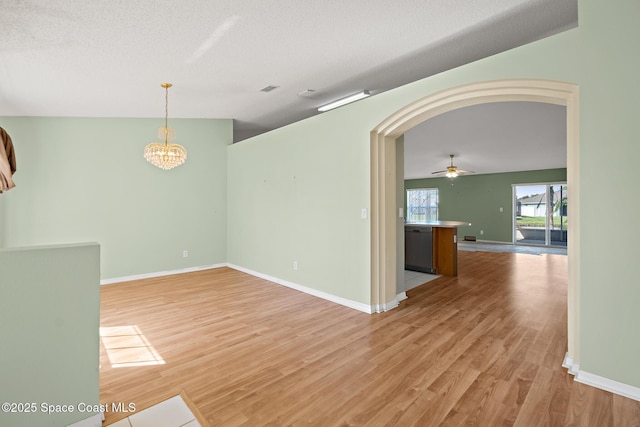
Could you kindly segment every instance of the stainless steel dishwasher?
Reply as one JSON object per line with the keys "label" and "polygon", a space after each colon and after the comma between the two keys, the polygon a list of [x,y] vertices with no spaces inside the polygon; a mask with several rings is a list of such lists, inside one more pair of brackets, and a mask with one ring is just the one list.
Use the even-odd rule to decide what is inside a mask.
{"label": "stainless steel dishwasher", "polygon": [[405,269],[429,273],[435,273],[433,266],[433,232],[431,226],[419,224],[405,224]]}

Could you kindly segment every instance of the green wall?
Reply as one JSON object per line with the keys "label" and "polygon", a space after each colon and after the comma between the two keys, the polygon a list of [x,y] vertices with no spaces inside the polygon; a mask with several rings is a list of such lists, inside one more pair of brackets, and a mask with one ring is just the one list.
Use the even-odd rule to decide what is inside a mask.
{"label": "green wall", "polygon": [[[361,208],[368,208],[368,195],[361,190],[368,186],[368,159],[366,155],[368,143],[360,138],[359,130],[351,128],[341,117],[334,115],[327,128],[319,132],[309,132],[307,123],[325,122],[314,118],[228,147],[229,186],[228,191],[228,261],[232,264],[355,301],[367,303],[369,299],[368,276],[368,263],[369,221],[361,218]],[[328,131],[332,129],[344,129],[340,138],[336,138]],[[293,269],[293,261],[298,261],[298,270]],[[343,137],[351,142],[345,145]]]}
{"label": "green wall", "polygon": [[[454,179],[443,177],[405,180],[405,189],[426,188],[438,188],[439,200],[439,219],[444,220],[457,220],[471,223],[471,227],[461,227],[458,232],[461,238],[466,235],[473,235],[479,240],[484,240],[511,243],[513,222],[512,184],[559,182],[566,181],[566,169],[553,169],[530,171],[460,176]],[[404,204],[406,213],[406,191]],[[481,230],[485,231],[483,235],[479,234]]]}
{"label": "green wall", "polygon": [[[231,263],[364,303],[370,303],[370,258],[369,221],[360,219],[360,208],[370,206],[369,137],[371,130],[394,112],[416,100],[443,90],[474,82],[507,78],[538,78],[578,83],[580,90],[580,229],[580,319],[581,370],[640,387],[640,370],[634,369],[640,346],[635,327],[640,321],[640,311],[634,307],[640,299],[640,288],[633,266],[640,229],[625,227],[625,233],[605,233],[593,224],[623,224],[640,215],[640,198],[629,196],[629,183],[635,183],[636,162],[640,155],[635,115],[640,109],[640,89],[635,74],[640,61],[635,44],[640,38],[640,2],[629,0],[610,2],[581,0],[579,4],[580,24],[578,28],[430,77],[242,142],[229,147],[228,259]],[[616,201],[616,209],[602,202],[603,196]],[[294,271],[290,265],[295,258],[301,262],[299,271]]]}
{"label": "green wall", "polygon": [[[637,163],[640,158],[640,134],[638,130],[638,114],[640,110],[640,88],[637,71],[640,67],[640,57],[638,53],[640,2],[636,0],[618,0],[610,3],[591,0],[579,2],[579,24],[585,28],[581,32],[581,103],[580,107],[581,173],[581,329],[581,369],[602,376],[640,387],[640,370],[637,365],[640,348],[640,337],[636,326],[640,324],[640,286],[636,269],[640,228],[626,226],[640,215],[640,199],[636,197]],[[620,230],[603,231],[607,225],[621,225]]]}
{"label": "green wall", "polygon": [[[0,249],[0,402],[37,404],[33,413],[15,413],[0,411],[0,425],[16,427],[65,426],[92,416],[93,412],[79,412],[78,404],[99,405],[99,266],[100,248],[96,243],[72,245],[7,249]],[[74,413],[48,413],[42,411],[42,403],[53,405],[73,405]]]}
{"label": "green wall", "polygon": [[[169,124],[176,129],[176,141],[187,148],[188,158],[186,164],[166,172],[154,167],[143,158],[143,147],[156,139],[158,127],[164,123],[159,119],[2,117],[0,123],[13,138],[17,157],[16,187],[2,195],[4,206],[3,242],[6,247],[97,241],[102,245],[102,279],[106,279],[222,263],[226,261],[226,146],[232,142],[232,120],[172,119]],[[183,250],[189,250],[189,257],[183,258]]]}

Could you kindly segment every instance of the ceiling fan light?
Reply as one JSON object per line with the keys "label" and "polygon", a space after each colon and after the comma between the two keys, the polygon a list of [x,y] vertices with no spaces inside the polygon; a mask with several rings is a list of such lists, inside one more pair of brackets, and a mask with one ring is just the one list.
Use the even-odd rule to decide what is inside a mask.
{"label": "ceiling fan light", "polygon": [[[453,160],[451,162],[451,166],[448,166],[447,169],[446,177],[453,178],[459,176],[459,172],[456,166],[453,165]],[[453,156],[452,154],[451,159],[453,159]]]}
{"label": "ceiling fan light", "polygon": [[475,173],[472,171],[458,169],[453,163],[454,154],[450,154],[451,163],[449,167],[448,165],[445,170],[440,171],[432,172],[432,174],[442,174],[444,173],[446,177],[450,178],[454,178],[466,173]]}

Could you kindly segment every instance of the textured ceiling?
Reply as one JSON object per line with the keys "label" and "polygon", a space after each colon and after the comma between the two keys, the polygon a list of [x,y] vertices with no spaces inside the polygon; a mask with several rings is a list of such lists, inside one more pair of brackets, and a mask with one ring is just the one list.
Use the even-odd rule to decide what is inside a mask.
{"label": "textured ceiling", "polygon": [[[299,0],[157,0],[153,1],[109,0],[1,0],[0,5],[0,115],[41,116],[162,117],[164,110],[164,93],[159,83],[170,81],[170,117],[234,118],[235,139],[269,130],[316,114],[318,105],[367,88],[374,94],[577,26],[577,0],[325,0],[321,1]],[[310,98],[296,94],[308,89],[316,90]],[[267,85],[279,86],[269,93],[259,92]]]}

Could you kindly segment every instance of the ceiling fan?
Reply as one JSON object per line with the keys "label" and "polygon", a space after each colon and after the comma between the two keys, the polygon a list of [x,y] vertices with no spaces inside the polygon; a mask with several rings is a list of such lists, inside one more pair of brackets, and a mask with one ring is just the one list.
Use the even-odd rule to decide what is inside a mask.
{"label": "ceiling fan", "polygon": [[432,172],[432,174],[441,174],[445,173],[445,177],[453,178],[466,173],[475,173],[474,171],[458,169],[457,166],[453,165],[453,161],[454,155],[450,154],[451,161],[451,165],[446,167],[448,168],[445,170],[440,171]]}

